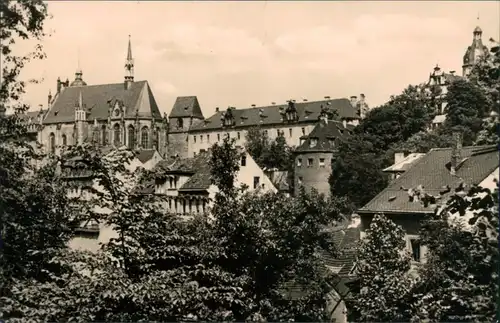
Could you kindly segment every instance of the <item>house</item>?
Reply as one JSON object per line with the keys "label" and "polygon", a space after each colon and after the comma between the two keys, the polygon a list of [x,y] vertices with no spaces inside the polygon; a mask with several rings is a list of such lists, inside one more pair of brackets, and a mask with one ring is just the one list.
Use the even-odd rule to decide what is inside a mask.
{"label": "house", "polygon": [[[165,196],[166,200],[163,205],[165,211],[182,215],[189,215],[205,213],[209,212],[209,208],[214,197],[218,190],[216,186],[212,183],[210,166],[211,150],[203,151],[191,158],[181,158],[177,157],[162,161],[155,167],[154,171],[156,175],[154,194]],[[271,181],[248,153],[244,149],[240,148],[242,153],[240,161],[240,169],[237,173],[235,186],[245,185],[250,190],[257,190],[277,192],[277,190]]]}
{"label": "house", "polygon": [[375,214],[384,214],[405,230],[406,234],[407,249],[412,255],[414,265],[425,261],[425,247],[419,245],[417,240],[421,221],[425,215],[434,213],[437,205],[445,202],[454,193],[460,191],[467,191],[472,185],[480,185],[491,189],[496,187],[496,182],[498,178],[498,167],[499,153],[496,146],[477,146],[461,147],[461,134],[454,132],[454,144],[452,148],[445,148],[433,149],[424,156],[415,161],[411,167],[363,207],[357,211],[361,219],[361,237],[365,234]]}
{"label": "house", "polygon": [[[75,157],[65,163],[61,168],[61,176],[68,182],[70,186],[68,193],[68,197],[79,197],[85,200],[92,198],[90,188],[99,190],[100,188],[94,177],[94,175],[78,157]],[[111,227],[94,220],[88,220],[81,223],[79,227],[75,229],[75,236],[69,242],[69,247],[78,250],[86,250],[94,252],[98,251],[101,243],[106,243],[112,238],[116,238],[117,234]],[[136,154],[125,167],[130,171],[134,171],[140,167],[150,171],[162,158],[156,150],[138,150]],[[118,150],[111,147],[103,147],[99,149],[105,158],[110,156]],[[93,211],[103,214],[109,213],[110,210],[96,206]],[[123,185],[129,185],[126,180]],[[124,146],[120,149],[127,149]]]}
{"label": "house", "polygon": [[384,169],[383,168],[383,172],[390,174],[390,182],[398,178],[411,167],[417,161],[422,157],[426,155],[422,153],[410,153],[406,157],[404,153],[395,153],[394,164]]}
{"label": "house", "polygon": [[319,122],[308,136],[302,137],[303,141],[299,147],[295,150],[294,177],[294,194],[297,196],[302,187],[308,192],[313,188],[319,192],[329,196],[330,187],[328,182],[332,169],[332,165],[340,143],[349,137],[354,127],[346,123],[332,120],[328,120],[328,116],[324,114]]}

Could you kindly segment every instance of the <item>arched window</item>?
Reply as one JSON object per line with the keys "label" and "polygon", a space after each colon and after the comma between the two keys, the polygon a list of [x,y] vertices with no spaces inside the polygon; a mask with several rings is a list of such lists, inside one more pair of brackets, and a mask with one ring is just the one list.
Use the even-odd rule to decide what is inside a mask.
{"label": "arched window", "polygon": [[65,134],[63,134],[62,137],[62,144],[63,146],[67,146],[67,138]]}
{"label": "arched window", "polygon": [[134,149],[135,143],[135,130],[133,126],[131,125],[129,125],[128,130],[128,146],[130,150]]}
{"label": "arched window", "polygon": [[55,137],[54,133],[50,133],[49,138],[49,149],[50,153],[55,154]]}
{"label": "arched window", "polygon": [[102,125],[101,132],[101,143],[104,147],[106,145],[107,141],[107,127],[106,125]]}
{"label": "arched window", "polygon": [[149,130],[146,126],[142,128],[141,133],[141,144],[142,148],[148,148],[149,138]]}
{"label": "arched window", "polygon": [[121,144],[121,135],[120,126],[119,124],[115,124],[113,128],[113,132],[114,144],[116,146],[120,146]]}

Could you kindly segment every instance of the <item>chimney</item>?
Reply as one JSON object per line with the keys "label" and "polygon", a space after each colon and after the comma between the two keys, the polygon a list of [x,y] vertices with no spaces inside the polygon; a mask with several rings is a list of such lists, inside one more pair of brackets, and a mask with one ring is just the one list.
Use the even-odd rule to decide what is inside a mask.
{"label": "chimney", "polygon": [[272,102],[272,105],[275,105],[276,103],[277,102]]}
{"label": "chimney", "polygon": [[215,110],[215,112],[219,112],[219,107],[216,107]]}
{"label": "chimney", "polygon": [[353,107],[356,107],[357,100],[357,96],[351,96],[350,98],[350,102]]}
{"label": "chimney", "polygon": [[324,96],[324,99],[329,100],[330,98],[330,96]]}
{"label": "chimney", "polygon": [[48,100],[48,104],[47,106],[49,109],[52,101],[52,95],[50,90],[49,89]]}
{"label": "chimney", "polygon": [[462,133],[458,131],[454,131],[453,134],[453,144],[451,152],[450,169],[451,175],[455,175],[458,164],[461,160],[462,140]]}
{"label": "chimney", "polygon": [[454,69],[453,71],[448,72],[452,75],[456,74],[455,73]]}
{"label": "chimney", "polygon": [[60,93],[62,85],[62,83],[60,79],[60,77],[58,77],[57,80],[57,93]]}
{"label": "chimney", "polygon": [[307,102],[308,100],[309,99],[303,98],[303,102]]}
{"label": "chimney", "polygon": [[406,155],[402,152],[398,152],[394,154],[394,164],[397,164],[404,160],[405,156]]}
{"label": "chimney", "polygon": [[251,104],[252,108],[255,108],[257,106],[255,104]]}

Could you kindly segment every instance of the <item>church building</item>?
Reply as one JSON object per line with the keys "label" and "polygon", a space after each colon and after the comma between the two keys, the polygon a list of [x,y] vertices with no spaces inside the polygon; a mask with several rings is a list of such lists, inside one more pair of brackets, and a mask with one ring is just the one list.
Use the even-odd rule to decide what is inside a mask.
{"label": "church building", "polygon": [[57,89],[54,97],[49,93],[48,101],[49,109],[43,121],[42,128],[39,134],[39,139],[48,153],[59,154],[61,147],[91,142],[99,146],[113,146],[117,147],[126,146],[133,150],[156,149],[163,156],[167,150],[167,137],[168,125],[166,115],[163,119],[148,82],[134,80],[134,61],[129,37],[125,66],[125,76],[122,82],[108,84],[88,85],[83,79],[82,69],[78,68],[73,82],[57,80]]}

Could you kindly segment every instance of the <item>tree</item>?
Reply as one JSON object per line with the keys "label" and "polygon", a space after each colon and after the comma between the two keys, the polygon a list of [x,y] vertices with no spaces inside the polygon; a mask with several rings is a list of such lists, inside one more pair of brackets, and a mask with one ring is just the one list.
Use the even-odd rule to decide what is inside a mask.
{"label": "tree", "polygon": [[447,107],[448,111],[446,117],[443,130],[446,134],[454,130],[459,129],[464,133],[463,137],[464,145],[471,145],[476,137],[481,128],[483,121],[491,107],[488,105],[488,101],[483,90],[471,82],[464,80],[457,80],[448,86],[448,91],[446,95]]}
{"label": "tree", "polygon": [[370,141],[358,137],[354,137],[349,139],[339,147],[339,155],[335,160],[332,166],[332,173],[329,178],[331,195],[337,197],[348,197],[349,201],[356,207],[360,207],[369,201],[387,185],[387,177],[383,174],[382,169],[388,166],[389,162],[381,158],[379,154],[374,148]]}
{"label": "tree", "polygon": [[405,251],[406,244],[405,239],[405,234],[402,228],[383,215],[377,214],[373,218],[366,236],[362,241],[358,252],[357,271],[358,281],[354,285],[347,303],[349,321],[382,322],[396,322],[409,321],[409,308],[407,308],[405,299],[410,289],[411,283],[407,275],[410,268],[410,257]]}
{"label": "tree", "polygon": [[434,148],[444,148],[451,147],[453,142],[450,134],[440,134],[436,132],[421,131],[413,135],[405,141],[397,144],[392,147],[390,152],[418,153],[426,153],[430,150]]}
{"label": "tree", "polygon": [[274,170],[272,169],[291,171],[293,170],[293,149],[287,145],[285,138],[281,135],[272,141],[266,133],[257,128],[251,128],[246,135],[246,142],[245,146],[248,152],[260,167],[266,170]]}
{"label": "tree", "polygon": [[[2,73],[2,83],[0,86],[0,110],[5,110],[9,104],[15,109],[27,109],[28,107],[20,103],[20,99],[25,90],[26,82],[18,79],[20,73],[24,66],[32,59],[43,59],[45,55],[40,43],[46,34],[43,29],[45,20],[48,16],[47,9],[47,4],[40,0],[35,0],[29,1],[26,0],[22,1],[2,1],[0,4],[0,10],[2,23],[2,27],[0,31],[0,40],[2,55],[3,59],[1,63]],[[39,42],[33,51],[24,56],[17,56],[13,54],[12,48],[18,40],[27,40],[33,39]],[[37,80],[31,80],[28,82],[37,82]]]}
{"label": "tree", "polygon": [[422,243],[427,246],[429,251],[426,264],[421,268],[418,282],[414,288],[413,303],[414,317],[415,321],[430,320],[435,321],[476,322],[494,321],[496,316],[496,309],[498,293],[498,268],[499,264],[498,237],[498,206],[497,193],[492,194],[490,190],[478,187],[473,187],[466,193],[462,191],[451,197],[449,201],[424,223],[420,234]]}
{"label": "tree", "polygon": [[[212,260],[224,270],[247,281],[245,290],[255,302],[251,313],[257,314],[268,320],[298,319],[303,320],[324,320],[325,311],[326,279],[318,252],[320,247],[333,252],[329,234],[323,227],[340,219],[338,206],[323,199],[316,194],[308,195],[303,192],[297,199],[271,193],[251,192],[239,192],[233,187],[233,194],[223,193],[224,198],[216,198],[212,211],[214,219],[212,235],[208,244],[217,257]],[[219,147],[214,147],[211,164],[216,165],[231,165],[233,166],[212,168],[212,177],[215,183],[225,182],[224,178],[229,178],[228,173],[235,173],[237,169],[232,162],[219,158],[236,157],[235,149],[229,141],[225,141],[223,145],[225,154],[218,154]],[[283,285],[290,280],[298,281],[311,288],[310,293],[301,300],[293,301],[287,300],[282,291]]]}
{"label": "tree", "polygon": [[400,95],[391,97],[390,101],[383,105],[369,111],[366,118],[362,120],[359,126],[355,128],[351,137],[339,147],[339,152],[332,166],[332,173],[329,179],[332,196],[347,196],[356,207],[360,207],[370,200],[386,186],[388,180],[381,170],[391,164],[393,156],[388,154],[391,147],[400,145],[417,133],[424,131],[434,115],[426,90],[421,86],[408,86]]}

